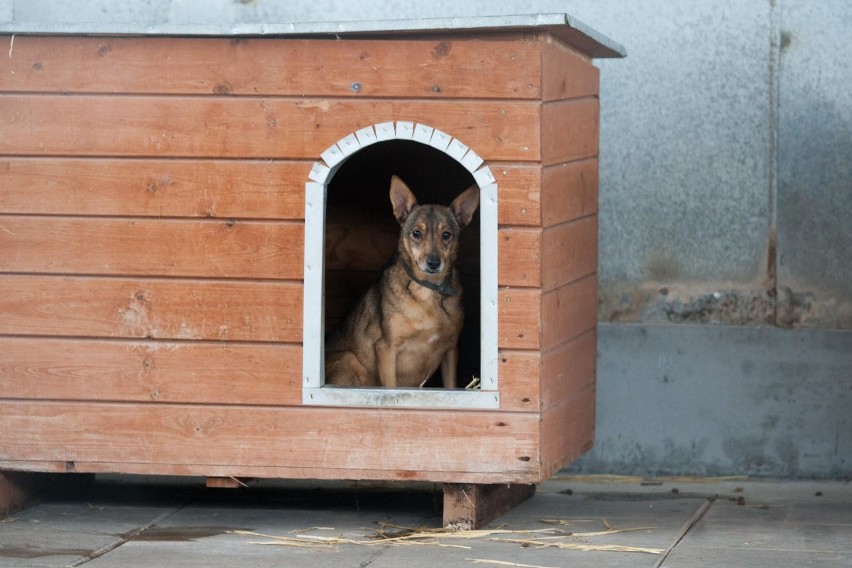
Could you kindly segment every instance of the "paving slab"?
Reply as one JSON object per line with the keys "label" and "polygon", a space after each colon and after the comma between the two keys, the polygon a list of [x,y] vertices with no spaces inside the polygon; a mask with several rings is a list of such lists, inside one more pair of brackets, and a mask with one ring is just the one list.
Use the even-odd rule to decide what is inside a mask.
{"label": "paving slab", "polygon": [[70,504],[47,503],[32,508],[6,520],[0,526],[0,567],[45,567],[66,566],[77,563],[126,541],[129,535],[156,522],[171,513],[172,509],[165,507],[127,506],[105,506],[86,503]]}
{"label": "paving slab", "polygon": [[793,483],[775,487],[764,484],[747,484],[736,498],[717,499],[701,520],[671,554],[664,565],[667,568],[717,566],[727,564],[742,566],[790,566],[829,567],[852,566],[852,499],[848,484],[827,484],[817,485]]}
{"label": "paving slab", "polygon": [[101,486],[95,496],[86,491],[40,504],[0,521],[0,567],[33,568],[63,567],[83,562],[95,554],[121,544],[133,533],[167,518],[198,491],[181,487],[121,484]]}

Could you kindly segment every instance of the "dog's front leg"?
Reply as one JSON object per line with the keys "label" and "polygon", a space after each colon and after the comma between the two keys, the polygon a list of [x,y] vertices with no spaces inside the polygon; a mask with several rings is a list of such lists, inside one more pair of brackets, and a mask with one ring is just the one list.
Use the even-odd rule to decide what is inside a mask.
{"label": "dog's front leg", "polygon": [[397,364],[397,349],[391,342],[384,340],[379,340],[375,346],[377,365],[377,370],[381,386],[388,388],[395,388],[397,385],[396,368]]}
{"label": "dog's front leg", "polygon": [[454,346],[445,353],[441,363],[441,370],[443,386],[445,388],[457,388],[457,382],[458,352],[457,346]]}

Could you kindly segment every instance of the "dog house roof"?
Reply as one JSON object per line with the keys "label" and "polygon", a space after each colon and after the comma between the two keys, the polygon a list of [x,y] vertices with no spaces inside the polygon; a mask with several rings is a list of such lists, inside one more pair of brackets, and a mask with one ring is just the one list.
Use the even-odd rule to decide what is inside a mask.
{"label": "dog house roof", "polygon": [[30,35],[123,35],[190,36],[326,37],[385,38],[403,36],[420,36],[429,34],[478,35],[491,33],[548,32],[596,58],[624,57],[626,53],[624,47],[567,14],[549,14],[393,20],[289,23],[186,24],[80,23],[32,22],[0,22],[0,33]]}

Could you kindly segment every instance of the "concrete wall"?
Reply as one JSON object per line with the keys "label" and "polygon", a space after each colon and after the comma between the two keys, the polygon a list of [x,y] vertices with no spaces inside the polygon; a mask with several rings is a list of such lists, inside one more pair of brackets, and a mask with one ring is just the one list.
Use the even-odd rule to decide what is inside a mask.
{"label": "concrete wall", "polygon": [[22,21],[211,22],[280,22],[403,18],[547,12],[567,12],[628,47],[628,59],[600,61],[602,85],[600,222],[599,385],[598,441],[595,450],[572,466],[572,471],[635,474],[745,474],[836,477],[852,475],[852,143],[852,94],[848,55],[852,47],[852,5],[847,0],[671,1],[622,2],[615,0],[538,1],[500,0],[375,2],[328,0],[144,0],[126,3],[103,0],[0,0],[0,18]]}

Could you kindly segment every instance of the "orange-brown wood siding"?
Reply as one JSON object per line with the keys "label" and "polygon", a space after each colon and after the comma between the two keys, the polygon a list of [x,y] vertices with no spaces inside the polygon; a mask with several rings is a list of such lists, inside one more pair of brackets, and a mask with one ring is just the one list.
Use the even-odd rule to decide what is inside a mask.
{"label": "orange-brown wood siding", "polygon": [[[446,99],[461,98],[540,99],[542,58],[538,41],[499,40],[471,41],[454,39],[374,41],[322,39],[230,39],[83,37],[31,37],[16,35],[9,56],[0,66],[4,91],[51,93],[137,93],[141,94],[322,97],[380,97]],[[10,45],[10,37],[0,38],[3,45]]]}
{"label": "orange-brown wood siding", "polygon": [[546,477],[590,449],[594,441],[595,407],[597,272],[598,131],[599,127],[599,71],[573,50],[557,42],[544,42],[542,50],[543,84],[542,160],[544,164],[541,187],[542,267],[541,383],[542,439],[541,474]]}
{"label": "orange-brown wood siding", "polygon": [[[594,327],[596,267],[598,72],[586,59],[547,37],[414,40],[333,40],[16,36],[10,54],[0,62],[0,468],[46,471],[104,471],[222,476],[408,479],[475,483],[536,482],[590,447],[594,424]],[[499,183],[499,361],[501,408],[495,411],[301,408],[302,279],[304,186],[313,161],[336,140],[367,125],[394,120],[422,122],[456,136],[485,159]]]}

